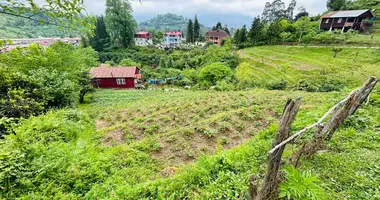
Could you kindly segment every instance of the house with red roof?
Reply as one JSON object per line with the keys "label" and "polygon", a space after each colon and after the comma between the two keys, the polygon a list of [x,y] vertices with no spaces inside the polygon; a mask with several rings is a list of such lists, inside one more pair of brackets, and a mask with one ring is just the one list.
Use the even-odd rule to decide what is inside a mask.
{"label": "house with red roof", "polygon": [[93,78],[94,84],[95,87],[100,88],[135,88],[138,81],[141,77],[140,73],[140,69],[137,67],[124,67],[120,66],[116,67],[108,67],[104,64],[102,64],[98,67],[93,68],[90,70],[90,74]]}
{"label": "house with red roof", "polygon": [[180,45],[182,42],[182,33],[180,32],[167,32],[166,34],[165,32],[164,39],[164,45],[170,47],[176,47],[180,46]]}
{"label": "house with red roof", "polygon": [[214,30],[212,31],[208,31],[205,36],[206,42],[207,43],[211,43],[216,44],[220,46],[223,38],[227,38],[231,36],[225,31],[223,30]]}
{"label": "house with red roof", "polygon": [[373,25],[372,21],[374,20],[374,16],[371,10],[367,9],[365,10],[354,10],[336,11],[330,12],[326,14],[321,17],[320,29],[324,30],[328,30],[331,31],[335,29],[339,29],[343,32],[345,32],[349,30],[349,29],[358,30],[362,31],[367,32],[369,27]]}
{"label": "house with red roof", "polygon": [[135,41],[135,45],[138,46],[144,46],[153,45],[152,34],[148,32],[138,32],[134,35]]}

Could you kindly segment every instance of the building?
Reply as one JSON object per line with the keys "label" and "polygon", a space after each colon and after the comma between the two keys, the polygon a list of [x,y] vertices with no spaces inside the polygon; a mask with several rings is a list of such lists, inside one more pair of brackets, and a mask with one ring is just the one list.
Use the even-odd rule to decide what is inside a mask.
{"label": "building", "polygon": [[165,33],[164,40],[164,45],[170,47],[176,47],[180,46],[180,45],[182,42],[182,33],[180,32],[167,32],[169,33]]}
{"label": "building", "polygon": [[90,72],[90,73],[93,78],[94,82],[94,86],[98,88],[136,88],[138,83],[140,83],[141,76],[140,73],[140,69],[137,67],[120,67],[122,66],[114,67],[105,67],[107,66],[103,64],[98,67],[92,68]]}
{"label": "building", "polygon": [[231,36],[225,31],[223,30],[214,30],[206,33],[205,37],[206,41],[206,43],[211,43],[216,44],[220,46],[221,46],[222,40],[223,38],[227,38]]}
{"label": "building", "polygon": [[321,17],[320,29],[327,30],[331,31],[335,29],[341,29],[343,33],[344,32],[350,30],[348,29],[358,30],[362,31],[367,32],[369,27],[371,27],[373,23],[372,22],[374,18],[374,16],[370,9],[366,9],[368,10],[357,10],[337,11],[329,12]]}
{"label": "building", "polygon": [[136,33],[134,37],[135,39],[135,45],[140,46],[144,46],[153,45],[152,36],[152,34],[148,32],[139,32],[137,33]]}

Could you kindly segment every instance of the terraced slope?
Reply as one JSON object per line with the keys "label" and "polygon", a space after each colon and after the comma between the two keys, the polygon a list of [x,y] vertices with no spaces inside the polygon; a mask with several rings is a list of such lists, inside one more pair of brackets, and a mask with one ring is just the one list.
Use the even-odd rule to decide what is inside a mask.
{"label": "terraced slope", "polygon": [[366,49],[360,48],[343,48],[334,59],[333,47],[299,47],[277,46],[265,46],[263,47],[257,47],[240,50],[239,52],[244,62],[237,68],[237,76],[240,81],[251,80],[264,84],[276,80],[285,80],[292,84],[296,84],[302,80],[323,79],[327,78],[332,79],[338,79],[348,83],[349,88],[358,86],[370,76],[380,76],[380,50],[370,48]]}

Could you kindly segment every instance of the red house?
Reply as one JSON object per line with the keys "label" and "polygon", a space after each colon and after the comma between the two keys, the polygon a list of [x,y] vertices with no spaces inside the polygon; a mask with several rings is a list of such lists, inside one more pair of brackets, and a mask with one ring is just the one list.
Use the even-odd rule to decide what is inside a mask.
{"label": "red house", "polygon": [[92,76],[94,80],[96,87],[101,88],[135,88],[135,83],[137,82],[137,78],[140,77],[140,69],[137,67],[105,67],[105,65],[100,65],[100,67],[96,67],[91,69],[90,73]]}

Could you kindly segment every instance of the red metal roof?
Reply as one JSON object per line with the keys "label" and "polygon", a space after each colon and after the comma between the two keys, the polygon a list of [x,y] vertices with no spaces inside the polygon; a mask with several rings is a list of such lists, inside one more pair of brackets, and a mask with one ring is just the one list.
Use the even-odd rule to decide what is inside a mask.
{"label": "red metal roof", "polygon": [[210,31],[206,33],[206,37],[229,37],[230,35],[226,32],[223,30],[217,30],[213,31]]}
{"label": "red metal roof", "polygon": [[136,69],[138,69],[138,67],[120,67],[122,66],[114,67],[104,67],[104,65],[99,66],[101,67],[96,67],[91,69],[90,74],[95,78],[135,78],[136,76]]}
{"label": "red metal roof", "polygon": [[175,35],[179,36],[183,33],[179,32],[167,32],[166,35]]}
{"label": "red metal roof", "polygon": [[325,18],[337,18],[354,17],[358,17],[367,12],[370,12],[372,16],[373,16],[372,12],[368,9],[364,10],[346,10],[336,11],[330,12],[326,14],[321,17],[322,19]]}

